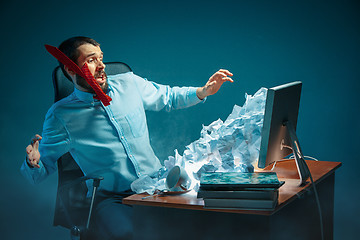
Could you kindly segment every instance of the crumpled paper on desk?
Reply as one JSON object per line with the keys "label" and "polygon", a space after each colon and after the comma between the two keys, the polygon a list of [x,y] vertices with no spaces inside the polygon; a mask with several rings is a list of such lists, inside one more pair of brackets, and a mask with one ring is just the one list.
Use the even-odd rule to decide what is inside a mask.
{"label": "crumpled paper on desk", "polygon": [[162,190],[166,189],[165,182],[166,177],[169,170],[176,165],[184,168],[192,179],[192,183],[191,188],[198,190],[200,177],[203,172],[254,172],[254,166],[257,162],[259,154],[261,137],[261,131],[263,123],[267,89],[261,87],[253,96],[245,94],[246,101],[242,107],[235,105],[231,113],[224,122],[220,118],[209,125],[202,128],[199,139],[189,144],[186,148],[182,156],[175,149],[175,156],[170,156],[164,162],[164,167],[159,170],[157,177],[153,178],[148,176],[144,176],[138,179],[131,184],[132,190],[138,193],[146,192],[152,195],[155,190]]}

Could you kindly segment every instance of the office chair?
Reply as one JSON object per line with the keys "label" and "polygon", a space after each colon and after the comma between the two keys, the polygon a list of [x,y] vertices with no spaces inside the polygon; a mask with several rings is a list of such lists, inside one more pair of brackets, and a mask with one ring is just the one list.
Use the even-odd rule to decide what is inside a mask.
{"label": "office chair", "polygon": [[[83,239],[91,236],[91,232],[89,231],[89,227],[96,191],[100,183],[103,178],[100,176],[85,176],[73,158],[70,153],[66,153],[58,159],[57,163],[58,167],[58,186],[53,226],[62,226],[70,230],[71,239]],[[55,97],[54,102],[56,102],[72,93],[74,89],[73,83],[65,77],[60,67],[56,67],[52,74]],[[105,63],[106,67],[105,72],[109,75],[113,75],[132,71],[130,67],[127,64],[119,62],[111,62]],[[87,198],[88,189],[86,183],[87,180],[92,181],[93,188],[91,192],[92,194],[91,198]]]}

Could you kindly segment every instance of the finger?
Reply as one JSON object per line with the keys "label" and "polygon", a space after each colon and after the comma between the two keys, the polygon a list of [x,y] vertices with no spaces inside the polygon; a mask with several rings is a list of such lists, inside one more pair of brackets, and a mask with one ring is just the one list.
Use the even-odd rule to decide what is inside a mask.
{"label": "finger", "polygon": [[216,72],[216,73],[212,75],[209,79],[210,82],[216,81],[225,77],[227,77],[227,75],[223,73],[219,72]]}
{"label": "finger", "polygon": [[229,71],[225,69],[220,69],[219,72],[221,72],[227,75],[232,76],[234,75]]}
{"label": "finger", "polygon": [[32,153],[31,155],[33,156],[29,156],[28,161],[29,164],[34,167],[40,168],[39,161]]}
{"label": "finger", "polygon": [[229,77],[223,77],[222,80],[225,81],[234,82],[233,79],[232,79]]}
{"label": "finger", "polygon": [[33,167],[40,168],[40,165],[38,163],[34,162],[30,162],[30,165]]}
{"label": "finger", "polygon": [[27,162],[30,166],[34,166],[34,162],[31,156],[29,156],[28,155]]}
{"label": "finger", "polygon": [[217,77],[226,77],[228,76],[224,73],[219,71],[217,72],[212,76]]}
{"label": "finger", "polygon": [[[224,77],[217,79],[219,82],[223,83],[227,81],[232,82],[234,82],[232,78],[225,76],[227,77]],[[217,80],[212,80],[215,81]]]}
{"label": "finger", "polygon": [[36,134],[35,137],[39,142],[42,138],[43,137],[38,134]]}
{"label": "finger", "polygon": [[43,138],[38,134],[37,134],[32,138],[31,143],[31,145],[33,145],[37,142],[41,140]]}
{"label": "finger", "polygon": [[37,152],[39,148],[39,141],[36,141],[34,145],[34,148]]}
{"label": "finger", "polygon": [[33,147],[30,145],[29,144],[26,148],[26,153],[29,154],[32,152]]}
{"label": "finger", "polygon": [[227,75],[232,76],[234,75],[229,71],[225,69],[220,69],[219,72],[221,72]]}

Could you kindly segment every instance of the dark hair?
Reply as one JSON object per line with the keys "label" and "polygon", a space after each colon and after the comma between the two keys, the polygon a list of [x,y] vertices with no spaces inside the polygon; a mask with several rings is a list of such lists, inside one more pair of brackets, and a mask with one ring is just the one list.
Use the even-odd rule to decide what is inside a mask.
{"label": "dark hair", "polygon": [[[75,63],[77,64],[77,60],[79,56],[79,54],[78,47],[84,44],[91,44],[95,46],[100,46],[100,44],[93,39],[92,39],[88,37],[80,36],[76,36],[78,37],[73,37],[66,40],[61,43],[58,48],[61,51]],[[71,80],[71,78],[65,70],[63,64],[59,62],[59,66],[61,67],[62,71],[66,77],[70,80]]]}

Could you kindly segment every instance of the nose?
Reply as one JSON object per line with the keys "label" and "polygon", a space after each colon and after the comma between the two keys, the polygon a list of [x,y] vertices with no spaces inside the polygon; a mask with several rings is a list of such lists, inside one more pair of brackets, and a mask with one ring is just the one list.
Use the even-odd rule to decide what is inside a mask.
{"label": "nose", "polygon": [[106,66],[102,61],[99,61],[98,64],[98,68],[99,70],[103,70],[107,67]]}

